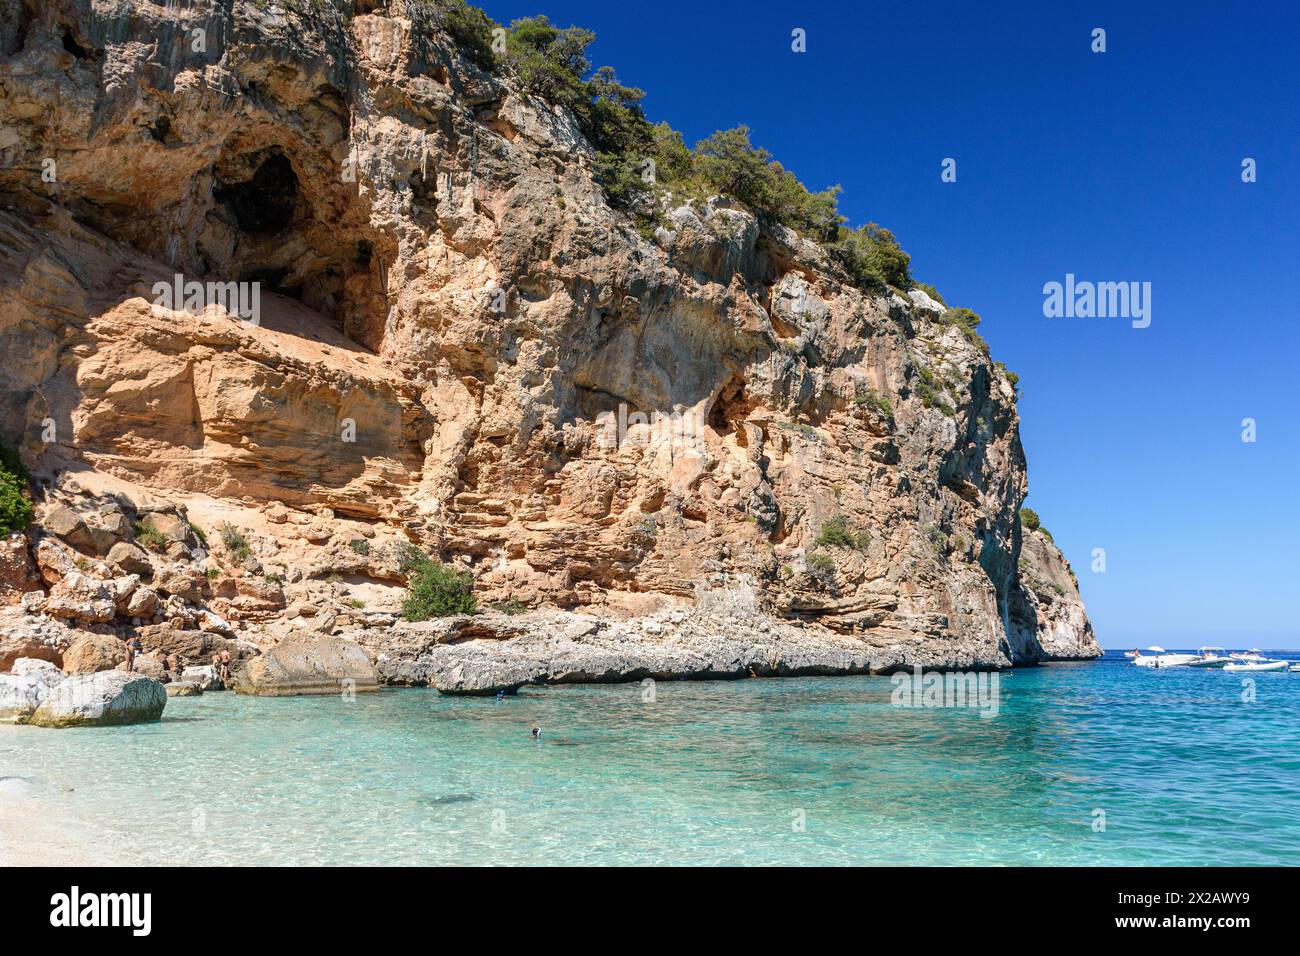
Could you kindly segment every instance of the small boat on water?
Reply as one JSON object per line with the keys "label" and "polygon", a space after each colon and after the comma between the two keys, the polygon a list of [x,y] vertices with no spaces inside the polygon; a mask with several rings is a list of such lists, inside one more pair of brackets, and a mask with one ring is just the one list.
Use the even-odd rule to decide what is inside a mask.
{"label": "small boat on water", "polygon": [[1294,663],[1290,665],[1289,670],[1291,672],[1300,672],[1300,663]]}
{"label": "small boat on water", "polygon": [[1263,657],[1259,649],[1252,649],[1242,652],[1234,652],[1229,655],[1233,660],[1238,661],[1258,663],[1267,661],[1268,659]]}
{"label": "small boat on water", "polygon": [[1150,646],[1146,650],[1152,652],[1152,656],[1143,656],[1138,652],[1134,652],[1132,659],[1133,664],[1140,667],[1164,668],[1185,665],[1198,658],[1199,654],[1171,653],[1158,646]]}
{"label": "small boat on water", "polygon": [[1186,666],[1202,668],[1223,668],[1231,662],[1231,658],[1223,655],[1225,648],[1206,646],[1198,649],[1198,657],[1187,664]]}
{"label": "small boat on water", "polygon": [[1284,671],[1288,670],[1288,662],[1281,660],[1269,660],[1265,659],[1255,660],[1244,660],[1226,664],[1223,669],[1232,672],[1253,672]]}

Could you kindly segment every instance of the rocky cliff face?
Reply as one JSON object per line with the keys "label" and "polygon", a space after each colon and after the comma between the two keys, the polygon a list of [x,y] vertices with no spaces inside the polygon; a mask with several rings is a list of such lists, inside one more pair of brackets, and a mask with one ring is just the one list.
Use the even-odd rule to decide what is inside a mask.
{"label": "rocky cliff face", "polygon": [[[351,18],[302,4],[235,2],[193,4],[0,1],[0,439],[21,451],[57,521],[32,529],[28,562],[6,555],[8,594],[31,617],[118,629],[165,626],[272,639],[304,624],[325,632],[390,622],[410,544],[471,569],[481,598],[625,617],[693,603],[698,589],[752,588],[764,616],[857,643],[881,670],[907,662],[993,666],[1099,654],[1074,581],[1055,546],[1019,526],[1027,478],[1011,381],[923,292],[871,296],[850,285],[821,248],[722,199],[664,209],[663,226],[646,235],[610,206],[593,178],[593,153],[570,117],[475,67],[418,9],[358,2]],[[261,283],[255,323],[218,304],[159,300],[179,281]]]}

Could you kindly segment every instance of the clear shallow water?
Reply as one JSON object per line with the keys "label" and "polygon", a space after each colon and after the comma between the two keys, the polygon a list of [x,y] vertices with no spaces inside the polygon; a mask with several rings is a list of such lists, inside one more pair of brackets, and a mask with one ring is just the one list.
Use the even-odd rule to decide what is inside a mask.
{"label": "clear shallow water", "polygon": [[[527,689],[504,703],[413,689],[342,698],[259,699],[220,694],[170,700],[162,723],[132,727],[59,731],[0,726],[0,802],[22,792],[26,803],[92,823],[115,862],[199,864],[753,864],[1300,864],[1300,675],[1132,669],[1116,653],[1099,663],[1053,665],[1002,676],[1000,712],[989,719],[970,709],[901,709],[890,706],[891,681],[882,677],[659,683],[655,703],[643,703],[640,684]],[[1242,678],[1253,675],[1257,701],[1242,702]],[[1092,831],[1097,809],[1106,811],[1106,832]],[[528,737],[533,720],[545,729],[540,744]]]}

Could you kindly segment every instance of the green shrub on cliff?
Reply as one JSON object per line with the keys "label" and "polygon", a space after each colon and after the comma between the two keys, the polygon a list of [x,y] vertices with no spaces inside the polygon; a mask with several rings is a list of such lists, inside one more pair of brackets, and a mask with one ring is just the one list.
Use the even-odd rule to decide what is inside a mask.
{"label": "green shrub on cliff", "polygon": [[916,288],[924,292],[932,299],[939,304],[946,306],[946,302],[934,286],[929,283],[918,282],[914,284]]}
{"label": "green shrub on cliff", "polygon": [[809,577],[814,583],[823,588],[830,588],[834,585],[837,572],[837,567],[833,558],[825,553],[817,552],[805,556],[805,566]]}
{"label": "green shrub on cliff", "polygon": [[458,571],[431,559],[425,558],[415,564],[409,576],[407,593],[402,606],[402,617],[408,621],[418,621],[458,614],[474,613],[478,608],[472,592],[473,580],[469,571]]}
{"label": "green shrub on cliff", "polygon": [[869,532],[852,527],[844,515],[837,515],[828,519],[822,524],[814,544],[816,546],[838,546],[865,551],[871,541]]}
{"label": "green shrub on cliff", "polygon": [[158,553],[164,552],[168,544],[168,539],[149,520],[145,519],[134,524],[133,529],[136,543],[146,549]]}
{"label": "green shrub on cliff", "polygon": [[910,256],[903,251],[890,231],[872,222],[855,230],[840,226],[838,239],[828,247],[832,255],[850,275],[856,284],[863,288],[879,291],[892,287],[905,291],[912,287],[913,282],[910,272]]}
{"label": "green shrub on cliff", "polygon": [[236,528],[228,523],[224,523],[218,528],[225,549],[236,562],[242,563],[252,554],[251,547],[245,536]]}
{"label": "green shrub on cliff", "polygon": [[29,476],[16,453],[0,444],[0,533],[6,534],[25,531],[33,517],[33,506],[27,495]]}
{"label": "green shrub on cliff", "polygon": [[768,150],[752,145],[748,127],[742,125],[733,129],[716,132],[697,144],[694,153],[694,167],[701,179],[715,190],[734,197],[752,209],[819,241],[830,241],[836,238],[843,219],[836,210],[840,187],[835,186],[818,193],[811,192],[791,173],[774,160]]}
{"label": "green shrub on cliff", "polygon": [[496,60],[492,47],[492,31],[497,25],[483,10],[462,0],[437,0],[437,5],[440,10],[444,27],[470,59],[483,69],[490,70],[495,66]]}
{"label": "green shrub on cliff", "polygon": [[839,185],[814,193],[764,149],[753,144],[746,125],[716,132],[689,149],[680,134],[665,123],[650,124],[641,107],[644,91],[619,83],[611,66],[594,70],[587,52],[596,34],[578,26],[558,27],[542,15],[514,20],[504,34],[504,49],[492,39],[498,25],[481,10],[461,0],[410,0],[408,6],[431,18],[456,41],[463,52],[482,67],[513,74],[526,92],[569,110],[596,153],[595,174],[612,204],[633,213],[644,236],[651,235],[654,215],[647,212],[646,200],[667,189],[678,199],[699,199],[716,192],[730,196],[756,212],[826,245],[859,287],[878,292],[890,286],[905,291],[912,286],[908,257],[889,231],[871,222],[855,230],[846,228],[837,208]]}
{"label": "green shrub on cliff", "polygon": [[1030,507],[1022,507],[1021,512],[1021,524],[1032,531],[1040,531],[1047,535],[1048,541],[1052,540],[1052,536],[1048,535],[1048,529],[1043,527],[1043,523],[1039,519],[1039,513]]}

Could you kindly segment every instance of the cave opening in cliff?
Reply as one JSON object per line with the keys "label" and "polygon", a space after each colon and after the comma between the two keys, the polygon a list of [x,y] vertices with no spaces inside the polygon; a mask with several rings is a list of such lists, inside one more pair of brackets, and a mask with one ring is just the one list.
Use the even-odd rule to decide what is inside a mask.
{"label": "cave opening in cliff", "polygon": [[299,186],[297,177],[287,156],[277,150],[269,150],[249,180],[214,186],[214,199],[228,210],[243,231],[254,236],[274,236],[286,228],[293,219],[298,203]]}
{"label": "cave opening in cliff", "polygon": [[[324,324],[354,344],[378,352],[387,321],[387,300],[383,293],[383,272],[393,250],[383,234],[370,227],[368,210],[359,203],[356,188],[338,174],[337,166],[292,140],[270,143],[242,138],[229,142],[212,168],[211,213],[198,244],[207,272],[260,285],[262,290],[291,298],[319,314]],[[312,332],[296,326],[281,330],[316,338],[327,334],[323,329]],[[302,322],[312,325],[314,321],[304,315]]]}
{"label": "cave opening in cliff", "polygon": [[710,426],[721,438],[736,432],[738,441],[743,447],[745,443],[744,430],[738,427],[753,409],[754,405],[746,393],[743,380],[733,375],[720,389],[710,408],[707,421]]}
{"label": "cave opening in cliff", "polygon": [[86,61],[95,59],[93,51],[79,42],[71,26],[64,24],[60,30],[61,44],[64,50],[79,60]]}

